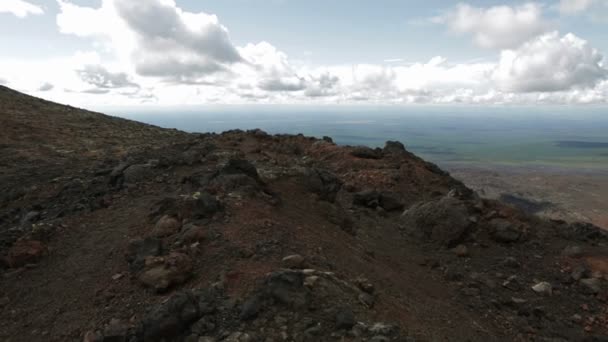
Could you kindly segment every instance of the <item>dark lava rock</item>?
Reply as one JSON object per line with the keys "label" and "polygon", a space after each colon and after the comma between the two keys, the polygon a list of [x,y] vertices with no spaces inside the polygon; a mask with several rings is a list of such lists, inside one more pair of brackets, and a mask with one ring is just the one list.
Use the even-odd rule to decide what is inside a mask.
{"label": "dark lava rock", "polygon": [[311,191],[319,195],[319,198],[331,202],[335,201],[337,194],[340,190],[343,184],[338,178],[337,176],[330,172],[325,170],[312,168],[308,168],[304,170],[302,175],[305,186]]}
{"label": "dark lava rock", "polygon": [[356,324],[355,317],[354,313],[350,309],[346,308],[342,308],[340,309],[339,309],[336,315],[335,322],[336,320],[336,328],[339,329],[350,330]]}
{"label": "dark lava rock", "polygon": [[322,139],[324,141],[330,143],[334,143],[332,138],[327,136],[323,136]]}
{"label": "dark lava rock", "polygon": [[280,303],[295,308],[305,307],[309,302],[309,294],[308,289],[303,286],[304,277],[301,272],[284,270],[286,271],[281,271],[273,272],[267,279],[264,286],[265,295]]}
{"label": "dark lava rock", "polygon": [[141,323],[139,330],[140,334],[144,341],[148,341],[153,342],[167,340],[173,340],[180,336],[185,332],[189,325],[196,321],[200,318],[201,314],[199,307],[199,298],[189,291],[185,291],[172,296],[167,302],[146,314]]}
{"label": "dark lava rock", "polygon": [[368,147],[360,146],[358,147],[354,147],[351,152],[350,154],[358,158],[367,159],[381,159],[382,157],[382,150],[378,149],[372,149]]}
{"label": "dark lava rock", "polygon": [[239,317],[242,320],[250,320],[256,318],[262,307],[263,301],[260,295],[254,295],[246,301],[242,306],[241,311]]}
{"label": "dark lava rock", "polygon": [[566,224],[564,223],[558,227],[558,234],[563,237],[570,240],[581,241],[595,242],[602,241],[608,241],[608,233],[600,228],[590,223],[578,222],[570,224]]}
{"label": "dark lava rock", "polygon": [[126,258],[130,265],[131,272],[136,272],[144,268],[145,261],[146,257],[152,257],[159,256],[163,254],[163,248],[161,239],[149,237],[144,239],[134,240],[130,242],[128,248]]}
{"label": "dark lava rock", "polygon": [[383,151],[384,154],[395,154],[397,155],[406,153],[406,151],[405,147],[401,142],[397,141],[387,141],[382,151]]}
{"label": "dark lava rock", "polygon": [[213,196],[205,192],[201,193],[197,193],[191,196],[184,198],[166,198],[157,203],[155,207],[150,214],[150,217],[154,220],[156,220],[164,215],[181,219],[195,219],[211,218],[217,213],[223,210],[222,204]]}
{"label": "dark lava rock", "polygon": [[440,199],[415,205],[403,213],[402,218],[402,229],[409,235],[417,239],[428,242],[437,243],[451,248],[464,240],[468,234],[471,223],[469,220],[469,211],[466,203],[458,199],[451,197],[444,197]]}
{"label": "dark lava rock", "polygon": [[490,232],[493,239],[498,242],[505,243],[511,243],[515,242],[519,240],[521,236],[521,232],[517,225],[505,219],[499,218],[490,220]]}
{"label": "dark lava rock", "polygon": [[135,164],[137,165],[132,165],[125,169],[123,173],[124,178],[124,182],[128,184],[135,184],[146,180],[150,178],[153,173],[151,166],[147,164]]}
{"label": "dark lava rock", "polygon": [[243,159],[232,159],[219,171],[220,175],[228,175],[243,174],[248,176],[254,179],[259,180],[259,176],[256,167],[248,161]]}
{"label": "dark lava rock", "polygon": [[377,207],[380,207],[387,211],[391,211],[402,210],[404,206],[394,195],[386,193],[380,193],[376,191],[368,190],[360,192],[354,194],[353,200],[353,204],[373,209]]}
{"label": "dark lava rock", "polygon": [[365,191],[362,191],[354,194],[353,200],[353,204],[370,208],[377,208],[380,204],[380,194],[376,191],[369,190]]}

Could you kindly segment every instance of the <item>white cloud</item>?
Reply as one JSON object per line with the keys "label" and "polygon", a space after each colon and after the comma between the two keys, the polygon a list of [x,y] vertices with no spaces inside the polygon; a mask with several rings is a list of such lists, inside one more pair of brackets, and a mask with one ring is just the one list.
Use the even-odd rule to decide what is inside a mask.
{"label": "white cloud", "polygon": [[139,85],[131,81],[128,75],[123,72],[111,72],[101,65],[93,65],[89,64],[80,69],[76,70],[81,80],[99,89],[137,88],[139,88]]}
{"label": "white cloud", "polygon": [[[143,0],[136,6],[130,0],[103,0],[98,7],[79,6],[65,0],[58,0],[60,7],[57,23],[62,33],[79,36],[91,41],[95,51],[78,53],[71,57],[35,62],[0,58],[0,76],[12,87],[34,93],[59,102],[88,106],[103,104],[126,105],[153,101],[161,105],[274,103],[281,104],[329,104],[352,103],[389,104],[427,103],[517,104],[546,103],[608,103],[608,85],[605,66],[600,54],[585,41],[571,34],[544,33],[546,22],[535,5],[481,9],[469,8],[475,20],[468,32],[477,35],[481,29],[487,27],[486,36],[497,38],[509,35],[502,31],[507,22],[524,23],[525,13],[529,13],[530,22],[542,23],[515,30],[518,39],[509,41],[509,49],[498,53],[495,60],[474,60],[456,63],[445,57],[435,56],[425,62],[409,63],[399,60],[368,64],[313,65],[302,61],[292,61],[285,52],[265,41],[237,46],[230,41],[227,30],[213,14],[191,13],[178,8],[173,0]],[[43,75],[53,88],[41,87],[39,75]],[[505,22],[487,23],[492,19],[504,18]],[[527,40],[516,46],[524,36]],[[152,22],[143,19],[155,17]]]}
{"label": "white cloud", "polygon": [[583,12],[590,8],[597,0],[560,0],[558,7],[559,11],[563,14],[575,14]]}
{"label": "white cloud", "polygon": [[549,30],[551,26],[542,14],[542,6],[534,3],[527,3],[519,6],[511,6],[503,5],[486,8],[476,7],[466,4],[460,4],[450,11],[441,16],[431,19],[436,23],[446,24],[451,31],[460,34],[471,34],[475,43],[483,48],[513,48],[518,46],[532,38]]}
{"label": "white cloud", "polygon": [[71,34],[83,37],[92,37],[105,41],[106,47],[125,63],[130,61],[138,75],[160,77],[175,83],[203,83],[206,76],[219,72],[227,72],[232,64],[243,60],[229,38],[228,30],[220,24],[217,16],[204,13],[193,13],[184,11],[172,0],[142,0],[135,2],[127,0],[103,0],[101,7],[96,8],[80,6],[64,0],[58,0],[61,10],[57,17],[57,23],[62,33]]}
{"label": "white cloud", "polygon": [[16,16],[20,18],[28,17],[26,16],[30,15],[40,15],[44,13],[43,9],[38,6],[23,0],[0,0],[0,13],[8,13]]}
{"label": "white cloud", "polygon": [[54,85],[50,83],[46,82],[45,81],[37,90],[43,92],[50,91],[54,88]]}
{"label": "white cloud", "polygon": [[608,77],[608,71],[601,65],[603,57],[585,41],[572,34],[560,37],[556,31],[536,38],[516,49],[503,51],[497,68],[494,74],[494,78],[501,89],[513,92],[549,92],[567,90],[575,88],[592,88],[600,81]]}

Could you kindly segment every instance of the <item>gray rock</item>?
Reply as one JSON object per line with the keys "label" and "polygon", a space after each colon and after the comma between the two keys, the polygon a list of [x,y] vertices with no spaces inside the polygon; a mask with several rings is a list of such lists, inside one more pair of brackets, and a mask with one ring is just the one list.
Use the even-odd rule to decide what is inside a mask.
{"label": "gray rock", "polygon": [[288,268],[296,269],[300,269],[305,267],[305,259],[302,255],[294,254],[296,255],[291,255],[287,256],[282,259],[282,263],[283,267]]}
{"label": "gray rock", "polygon": [[531,287],[533,291],[539,294],[544,296],[548,296],[552,295],[553,291],[553,288],[551,284],[547,282],[539,282]]}
{"label": "gray rock", "polygon": [[375,298],[371,295],[367,293],[361,293],[360,295],[359,293],[358,299],[361,304],[368,308],[372,308],[373,307],[375,302]]}
{"label": "gray rock", "polygon": [[469,215],[467,204],[459,199],[450,197],[444,197],[439,200],[418,204],[405,211],[402,216],[402,228],[406,233],[414,238],[427,242],[437,243],[451,248],[464,240],[468,234],[471,223],[468,219]]}

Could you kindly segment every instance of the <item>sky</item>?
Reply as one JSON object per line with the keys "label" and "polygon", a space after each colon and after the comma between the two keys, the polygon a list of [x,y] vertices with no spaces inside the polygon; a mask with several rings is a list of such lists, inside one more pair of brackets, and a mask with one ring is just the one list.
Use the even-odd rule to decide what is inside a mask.
{"label": "sky", "polygon": [[226,105],[436,105],[524,105],[543,106],[560,105],[579,106],[608,104],[608,0],[549,0],[533,2],[482,0],[463,2],[440,0],[306,0],[0,0],[0,84],[37,96],[62,103],[85,107],[118,106],[146,107],[153,106]]}

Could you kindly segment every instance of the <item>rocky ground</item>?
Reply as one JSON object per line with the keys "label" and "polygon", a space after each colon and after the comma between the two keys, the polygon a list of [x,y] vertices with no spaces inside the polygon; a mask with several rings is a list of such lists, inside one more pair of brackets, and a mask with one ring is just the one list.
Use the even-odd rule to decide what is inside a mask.
{"label": "rocky ground", "polygon": [[551,219],[559,219],[571,222],[578,221],[590,222],[608,231],[608,170],[602,169],[580,169],[561,167],[520,166],[490,165],[477,166],[460,164],[454,164],[448,166],[452,176],[462,181],[484,198],[499,199],[517,206],[531,213]]}
{"label": "rocky ground", "polygon": [[388,142],[383,149],[336,146],[329,137],[320,140],[301,136],[271,136],[260,130],[226,132],[222,134],[185,134],[50,103],[0,87],[0,254],[3,259],[0,282],[0,341],[535,341],[608,341],[608,234],[590,224],[543,220],[499,201],[483,199],[437,167],[409,153],[400,142]]}

